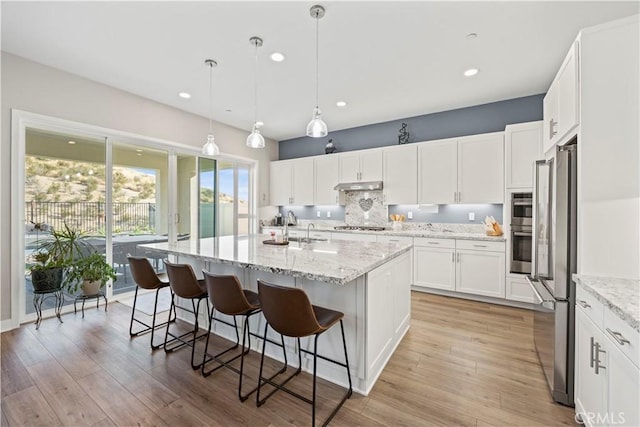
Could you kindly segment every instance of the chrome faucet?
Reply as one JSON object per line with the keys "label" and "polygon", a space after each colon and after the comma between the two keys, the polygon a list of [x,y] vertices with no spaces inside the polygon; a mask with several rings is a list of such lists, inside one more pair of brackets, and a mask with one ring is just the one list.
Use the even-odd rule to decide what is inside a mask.
{"label": "chrome faucet", "polygon": [[316,227],[314,223],[309,223],[307,227],[306,239],[307,243],[310,243],[310,227],[313,227],[315,229]]}

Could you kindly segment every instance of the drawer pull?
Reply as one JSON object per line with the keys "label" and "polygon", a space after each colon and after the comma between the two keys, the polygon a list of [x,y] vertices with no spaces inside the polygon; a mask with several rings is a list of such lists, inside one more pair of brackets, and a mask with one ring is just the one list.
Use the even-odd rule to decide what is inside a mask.
{"label": "drawer pull", "polygon": [[586,302],[587,301],[581,300],[576,300],[577,304],[581,306],[583,308],[591,308],[591,305]]}
{"label": "drawer pull", "polygon": [[430,242],[432,241],[426,243],[434,245],[438,245],[441,243],[437,242]]}
{"label": "drawer pull", "polygon": [[606,329],[606,330],[617,342],[619,344],[622,346],[626,344],[630,344],[630,341],[625,338],[620,332],[612,331],[611,329],[607,328]]}
{"label": "drawer pull", "polygon": [[476,247],[480,247],[485,248],[488,246],[484,245],[475,244],[472,246]]}

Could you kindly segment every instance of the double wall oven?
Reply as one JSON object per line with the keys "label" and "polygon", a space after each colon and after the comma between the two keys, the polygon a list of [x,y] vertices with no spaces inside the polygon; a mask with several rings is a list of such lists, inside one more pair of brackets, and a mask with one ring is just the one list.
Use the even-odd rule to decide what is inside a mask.
{"label": "double wall oven", "polygon": [[510,272],[517,274],[531,274],[532,248],[532,219],[533,213],[532,192],[527,193],[512,193],[511,202],[511,217],[510,221],[511,237],[511,247]]}

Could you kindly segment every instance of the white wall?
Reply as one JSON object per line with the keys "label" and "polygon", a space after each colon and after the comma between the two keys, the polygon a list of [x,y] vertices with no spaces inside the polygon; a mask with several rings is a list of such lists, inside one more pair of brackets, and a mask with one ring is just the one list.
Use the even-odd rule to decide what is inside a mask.
{"label": "white wall", "polygon": [[[0,255],[0,319],[4,321],[11,316],[11,277],[9,253],[10,224],[11,180],[12,173],[11,158],[11,108],[166,140],[196,147],[202,146],[208,132],[208,119],[186,112],[92,81],[3,52],[1,62],[1,83],[2,141],[0,148],[0,204],[6,208],[0,210],[0,239],[3,243]],[[269,139],[264,150],[256,150],[246,147],[245,142],[248,131],[237,129],[214,121],[214,133],[221,152],[258,160],[258,198],[260,208],[269,202],[269,161],[278,159],[278,143]]]}

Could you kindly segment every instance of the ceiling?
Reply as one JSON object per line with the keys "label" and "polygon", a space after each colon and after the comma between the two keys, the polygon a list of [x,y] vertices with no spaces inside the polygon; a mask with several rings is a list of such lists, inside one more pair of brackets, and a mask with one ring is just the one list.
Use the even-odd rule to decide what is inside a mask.
{"label": "ceiling", "polygon": [[[259,94],[258,119],[264,122],[263,135],[278,140],[303,136],[315,103],[315,21],[308,12],[314,2],[300,1],[272,2],[14,2],[2,1],[2,50],[93,80],[209,118],[209,68],[203,64],[206,58],[216,59],[219,65],[214,70],[214,120],[250,131],[253,118],[254,47],[249,43],[250,36],[262,36],[265,45],[259,49]],[[320,47],[320,107],[331,131],[546,92],[567,50],[581,28],[638,13],[639,2],[478,2],[386,2],[323,2],[327,14],[319,21]],[[285,53],[286,61],[276,64],[267,57],[274,51]],[[472,78],[463,77],[463,71],[474,66],[481,71]],[[187,100],[177,97],[180,91],[190,92],[193,98]],[[340,99],[349,102],[343,109],[335,105]],[[466,37],[470,33],[478,34],[473,40]]]}

